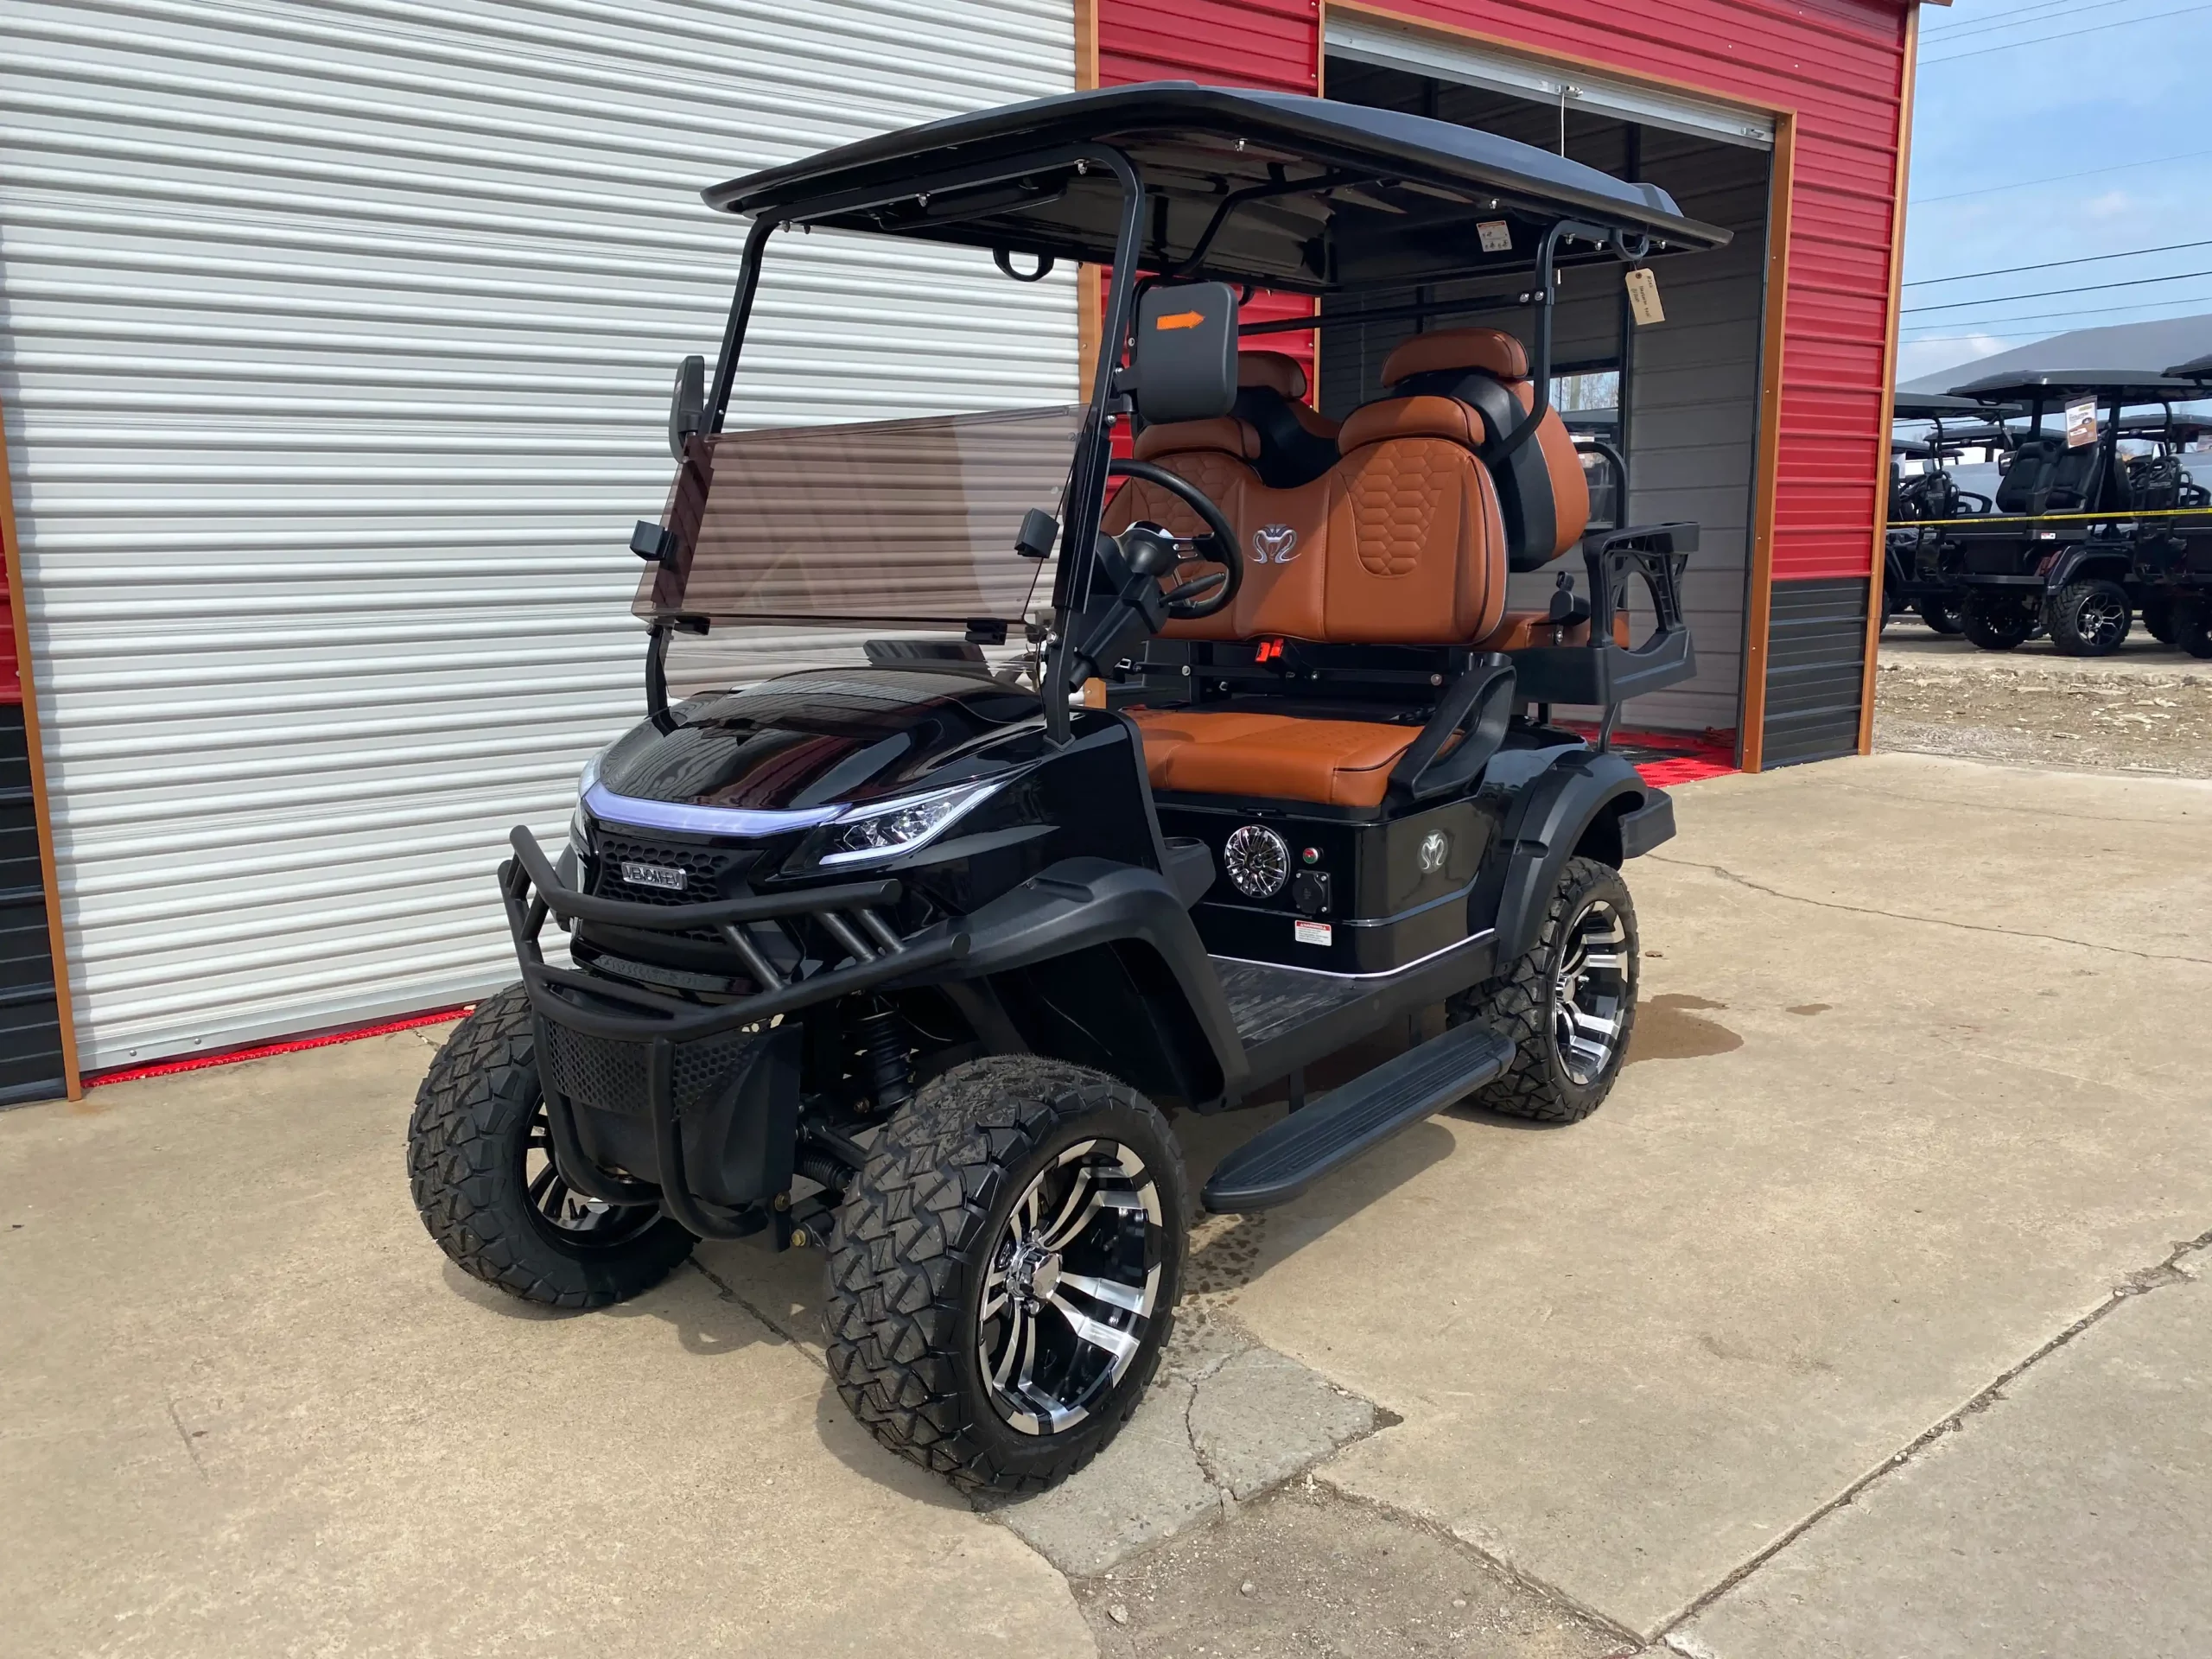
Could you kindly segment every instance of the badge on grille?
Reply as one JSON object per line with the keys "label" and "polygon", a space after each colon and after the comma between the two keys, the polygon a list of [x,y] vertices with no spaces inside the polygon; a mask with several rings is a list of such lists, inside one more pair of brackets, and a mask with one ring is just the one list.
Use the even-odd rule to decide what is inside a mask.
{"label": "badge on grille", "polygon": [[626,884],[668,892],[683,892],[687,885],[687,873],[683,868],[663,867],[626,861],[620,864],[621,878]]}

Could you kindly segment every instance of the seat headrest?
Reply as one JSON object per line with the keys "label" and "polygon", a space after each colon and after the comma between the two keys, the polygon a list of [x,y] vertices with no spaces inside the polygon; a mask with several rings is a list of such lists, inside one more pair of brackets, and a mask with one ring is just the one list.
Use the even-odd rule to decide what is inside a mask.
{"label": "seat headrest", "polygon": [[1382,385],[1389,387],[1418,374],[1440,371],[1480,370],[1506,380],[1523,379],[1529,374],[1526,347],[1511,334],[1493,328],[1469,327],[1417,334],[1402,343],[1387,359],[1382,372]]}
{"label": "seat headrest", "polygon": [[1256,460],[1261,453],[1261,439],[1255,427],[1230,416],[1195,421],[1158,423],[1148,426],[1134,439],[1133,450],[1137,460],[1154,461],[1163,455],[1198,451],[1217,451],[1246,461]]}
{"label": "seat headrest", "polygon": [[1477,411],[1455,399],[1436,395],[1382,399],[1360,407],[1344,421],[1338,440],[1340,451],[1348,456],[1357,448],[1389,440],[1421,437],[1440,437],[1471,449],[1479,448],[1484,438]]}
{"label": "seat headrest", "polygon": [[1238,359],[1238,387],[1271,389],[1287,399],[1299,400],[1306,397],[1309,384],[1305,370],[1293,357],[1279,353],[1253,351],[1241,353]]}

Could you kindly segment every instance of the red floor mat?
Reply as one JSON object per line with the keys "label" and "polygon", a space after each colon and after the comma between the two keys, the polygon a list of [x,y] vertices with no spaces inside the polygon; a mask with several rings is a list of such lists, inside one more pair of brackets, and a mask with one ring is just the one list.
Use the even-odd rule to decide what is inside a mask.
{"label": "red floor mat", "polygon": [[[1736,772],[1734,732],[1710,729],[1699,734],[1622,731],[1614,734],[1611,748],[1630,761],[1645,781],[1657,787],[1669,787]],[[1578,725],[1571,727],[1586,736],[1595,736],[1595,728]]]}

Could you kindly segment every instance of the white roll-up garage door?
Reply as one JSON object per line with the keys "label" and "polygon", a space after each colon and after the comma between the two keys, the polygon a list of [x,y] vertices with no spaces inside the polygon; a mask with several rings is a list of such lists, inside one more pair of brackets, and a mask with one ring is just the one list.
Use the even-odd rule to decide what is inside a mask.
{"label": "white roll-up garage door", "polygon": [[[641,713],[642,632],[629,617],[632,521],[658,515],[671,472],[661,431],[675,359],[715,350],[744,226],[698,202],[702,185],[871,132],[1070,87],[1074,67],[1071,0],[814,0],[789,7],[719,0],[10,0],[0,20],[0,366],[83,1065],[92,1070],[457,1001],[512,976],[490,876],[512,823],[561,834],[581,760]],[[779,239],[756,331],[771,366],[744,377],[749,423],[1066,402],[1077,385],[1072,284],[1016,287],[977,257],[818,235]]]}

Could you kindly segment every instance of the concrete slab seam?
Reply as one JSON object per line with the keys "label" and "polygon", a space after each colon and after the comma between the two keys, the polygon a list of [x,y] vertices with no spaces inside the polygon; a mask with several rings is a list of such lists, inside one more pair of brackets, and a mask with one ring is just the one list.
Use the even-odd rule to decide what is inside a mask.
{"label": "concrete slab seam", "polygon": [[713,1286],[720,1297],[738,1306],[761,1325],[773,1342],[791,1346],[797,1349],[827,1374],[826,1358],[804,1342],[793,1342],[775,1321],[720,1277],[696,1260],[696,1256],[686,1258],[685,1264],[697,1272]]}
{"label": "concrete slab seam", "polygon": [[1851,913],[1956,930],[2052,943],[2157,962],[2181,962],[2212,967],[2212,959],[2177,953],[2152,952],[2070,938],[1890,911],[1787,893],[1755,881],[1719,865],[1671,858],[1658,854],[1646,854],[1650,861],[1708,872],[1744,888],[1784,901]]}
{"label": "concrete slab seam", "polygon": [[[977,1512],[1013,1531],[1066,1578],[1086,1580],[1201,1528],[1235,1520],[1240,1507],[1287,1485],[1344,1449],[1403,1419],[1255,1338],[1214,1310],[1178,1329],[1141,1412],[1166,1406],[1179,1421],[1180,1442],[1171,1453],[1155,1446],[1130,1459],[1145,1437],[1128,1430],[1101,1458],[1053,1491],[1026,1499],[980,1495],[973,1501]],[[1293,1390],[1292,1418],[1277,1421],[1284,1396],[1268,1392],[1270,1379]],[[1164,1396],[1178,1388],[1185,1391],[1179,1412]],[[1210,1429],[1198,1421],[1210,1406],[1217,1418]],[[1113,1517],[1105,1534],[1096,1531],[1102,1516]],[[1157,1461],[1165,1455],[1179,1472]]]}
{"label": "concrete slab seam", "polygon": [[2192,1255],[2212,1249],[2212,1230],[2180,1243],[2160,1262],[2125,1274],[2106,1299],[2012,1365],[1958,1408],[1847,1485],[1839,1495],[1814,1510],[1655,1629],[1649,1638],[1698,1659],[1697,1647],[1684,1648],[1673,1634],[1833,1514],[1853,1503],[1876,1483],[1914,1461],[1937,1440],[1964,1429],[1969,1419],[1983,1414],[2004,1397],[2004,1390],[2044,1359],[2076,1339],[2126,1301],[2166,1286],[2190,1281],[2196,1274],[2185,1265]]}
{"label": "concrete slab seam", "polygon": [[1338,1499],[1444,1541],[1549,1605],[1628,1644],[1622,1653],[1630,1655],[1644,1652],[1648,1638],[1605,1612],[1582,1601],[1556,1586],[1469,1540],[1437,1517],[1345,1487],[1331,1479],[1325,1467],[1318,1466],[1306,1474],[1306,1482],[1325,1484]]}

